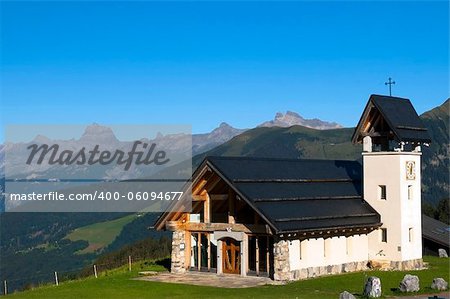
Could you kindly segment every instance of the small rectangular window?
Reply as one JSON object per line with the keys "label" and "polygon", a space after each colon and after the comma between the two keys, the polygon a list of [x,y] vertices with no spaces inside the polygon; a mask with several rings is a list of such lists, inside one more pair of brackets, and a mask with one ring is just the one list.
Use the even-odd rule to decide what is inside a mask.
{"label": "small rectangular window", "polygon": [[299,241],[299,251],[300,261],[302,258],[302,241]]}
{"label": "small rectangular window", "polygon": [[409,228],[409,242],[413,242],[413,236],[414,238],[413,233],[413,228]]}
{"label": "small rectangular window", "polygon": [[408,185],[408,200],[412,200],[413,198],[413,187],[412,185]]}
{"label": "small rectangular window", "polygon": [[382,242],[386,243],[387,241],[387,229],[385,228],[381,228],[381,242]]}
{"label": "small rectangular window", "polygon": [[306,247],[308,243],[307,244],[307,240],[302,240],[304,241],[300,241],[300,259],[305,260],[307,255],[307,247]]}
{"label": "small rectangular window", "polygon": [[379,199],[384,200],[386,200],[386,185],[379,185]]}

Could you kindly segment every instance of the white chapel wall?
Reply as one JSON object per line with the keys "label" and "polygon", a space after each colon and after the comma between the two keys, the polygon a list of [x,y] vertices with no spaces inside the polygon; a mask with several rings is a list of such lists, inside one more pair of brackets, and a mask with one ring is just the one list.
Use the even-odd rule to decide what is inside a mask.
{"label": "white chapel wall", "polygon": [[289,241],[289,254],[290,270],[297,270],[312,267],[317,267],[333,265],[340,265],[346,263],[368,261],[368,239],[367,235],[353,235],[355,236],[346,237],[342,236],[324,239],[322,238],[302,240],[295,240]]}

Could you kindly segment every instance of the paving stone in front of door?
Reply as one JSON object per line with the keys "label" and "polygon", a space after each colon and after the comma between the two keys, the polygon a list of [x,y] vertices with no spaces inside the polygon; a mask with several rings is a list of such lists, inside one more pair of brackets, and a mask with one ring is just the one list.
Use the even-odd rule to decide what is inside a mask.
{"label": "paving stone in front of door", "polygon": [[170,283],[189,284],[191,285],[208,286],[224,288],[246,288],[260,286],[270,284],[274,284],[274,281],[266,277],[243,277],[230,274],[218,275],[214,273],[210,273],[188,272],[184,274],[175,274],[165,272],[167,273],[161,273],[157,275],[135,278],[136,280],[151,281]]}

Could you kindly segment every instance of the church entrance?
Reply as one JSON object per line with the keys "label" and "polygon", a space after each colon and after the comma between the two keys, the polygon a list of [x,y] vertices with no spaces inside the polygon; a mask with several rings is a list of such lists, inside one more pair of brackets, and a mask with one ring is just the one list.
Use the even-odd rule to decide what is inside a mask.
{"label": "church entrance", "polygon": [[240,274],[240,267],[241,263],[240,256],[240,242],[230,238],[224,238],[222,241],[222,257],[223,273]]}

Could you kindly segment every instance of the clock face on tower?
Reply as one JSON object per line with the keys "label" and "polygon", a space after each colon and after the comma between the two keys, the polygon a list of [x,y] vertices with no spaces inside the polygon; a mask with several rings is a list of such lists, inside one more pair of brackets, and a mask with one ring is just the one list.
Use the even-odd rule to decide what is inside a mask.
{"label": "clock face on tower", "polygon": [[416,175],[415,174],[415,162],[413,161],[406,161],[406,179],[409,180],[415,180]]}

